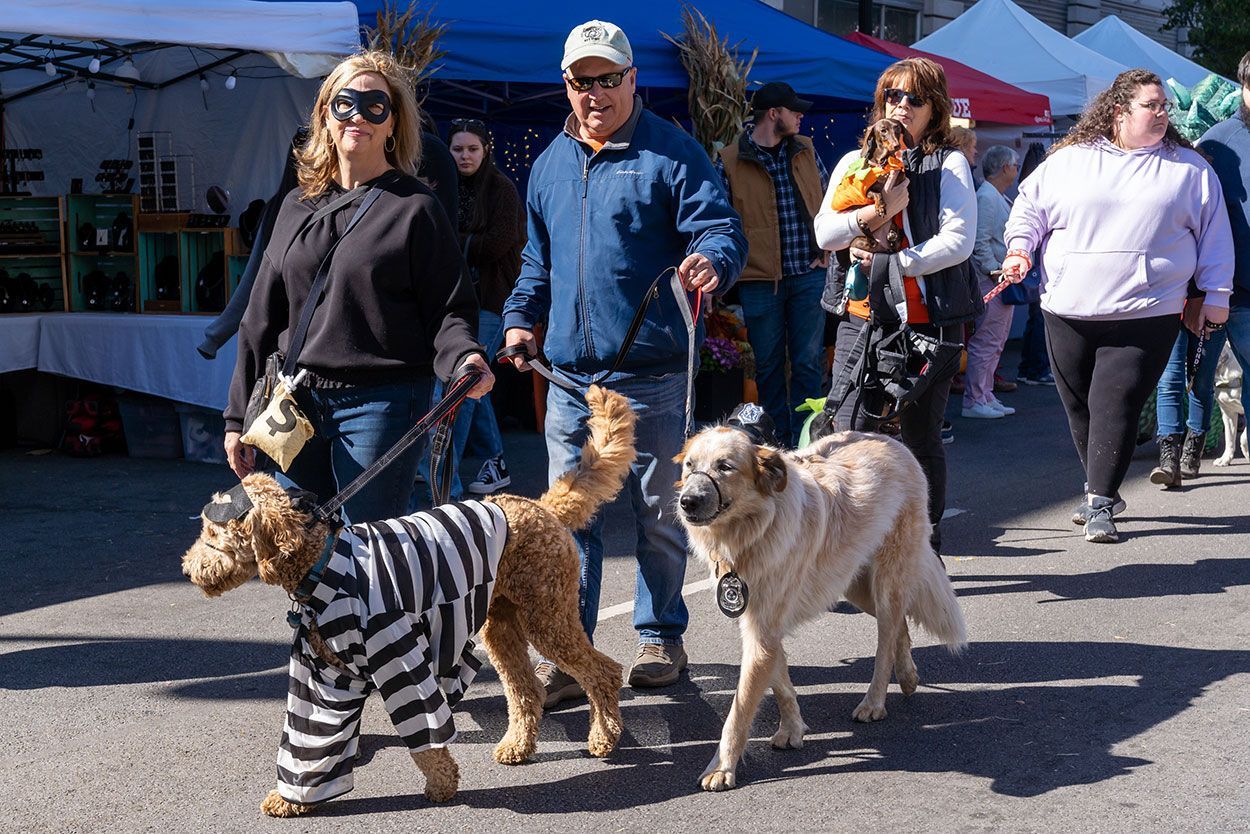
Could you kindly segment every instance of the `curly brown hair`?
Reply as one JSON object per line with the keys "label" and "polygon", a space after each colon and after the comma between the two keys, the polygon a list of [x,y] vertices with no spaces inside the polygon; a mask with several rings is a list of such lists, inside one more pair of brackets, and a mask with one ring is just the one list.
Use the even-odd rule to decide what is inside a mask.
{"label": "curly brown hair", "polygon": [[[1050,148],[1048,156],[1061,148],[1077,145],[1094,145],[1100,138],[1115,142],[1115,122],[1118,109],[1127,108],[1142,86],[1164,86],[1158,74],[1142,69],[1132,69],[1119,74],[1108,88],[1096,96],[1087,106],[1078,122],[1063,139]],[[1177,147],[1193,148],[1192,143],[1179,133],[1170,120],[1162,143],[1170,149]]]}
{"label": "curly brown hair", "polygon": [[932,104],[930,121],[918,143],[926,155],[943,148],[956,146],[950,134],[950,122],[952,111],[946,76],[941,65],[927,58],[915,57],[898,61],[886,68],[879,77],[874,96],[872,109],[868,120],[869,128],[886,115],[885,91],[892,88],[906,89]]}

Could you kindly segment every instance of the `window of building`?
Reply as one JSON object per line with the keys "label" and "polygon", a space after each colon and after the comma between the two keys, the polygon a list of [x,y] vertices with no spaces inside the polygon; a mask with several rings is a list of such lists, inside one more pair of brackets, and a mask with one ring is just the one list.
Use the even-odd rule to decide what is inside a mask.
{"label": "window of building", "polygon": [[[784,12],[834,34],[843,35],[856,31],[858,24],[858,0],[784,0]],[[918,9],[897,5],[873,2],[873,28],[872,35],[903,44],[908,46],[920,37],[920,13]]]}

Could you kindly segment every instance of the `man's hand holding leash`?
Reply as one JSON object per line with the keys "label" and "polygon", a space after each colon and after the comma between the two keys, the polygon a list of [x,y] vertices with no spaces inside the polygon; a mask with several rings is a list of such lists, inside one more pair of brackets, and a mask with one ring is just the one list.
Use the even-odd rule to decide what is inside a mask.
{"label": "man's hand holding leash", "polygon": [[479,399],[491,391],[495,382],[495,378],[487,360],[481,353],[470,353],[452,377],[453,381],[471,370],[479,372],[481,376],[478,382],[467,392],[466,397],[472,399]]}
{"label": "man's hand holding leash", "polygon": [[508,359],[518,371],[528,371],[532,369],[525,357],[538,355],[536,340],[532,331],[521,328],[509,328],[505,335],[505,350],[518,345],[524,346],[525,349],[523,353],[511,356]]}
{"label": "man's hand holding leash", "polygon": [[715,267],[707,257],[699,253],[694,253],[687,256],[678,267],[678,274],[684,288],[688,291],[698,290],[707,293],[712,292],[719,284],[720,278]]}

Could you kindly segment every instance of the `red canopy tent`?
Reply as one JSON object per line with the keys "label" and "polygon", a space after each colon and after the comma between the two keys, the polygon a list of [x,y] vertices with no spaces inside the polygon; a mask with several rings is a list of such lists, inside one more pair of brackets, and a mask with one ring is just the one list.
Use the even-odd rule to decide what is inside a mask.
{"label": "red canopy tent", "polygon": [[850,41],[896,58],[923,57],[931,59],[942,65],[947,77],[955,117],[974,119],[978,121],[1017,125],[1051,125],[1052,121],[1048,97],[1026,91],[951,59],[860,33],[854,32],[844,37]]}

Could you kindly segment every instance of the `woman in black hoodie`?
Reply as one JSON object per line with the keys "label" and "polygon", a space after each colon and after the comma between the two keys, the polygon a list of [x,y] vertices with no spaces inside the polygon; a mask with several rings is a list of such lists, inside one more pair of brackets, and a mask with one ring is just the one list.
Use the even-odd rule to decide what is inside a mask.
{"label": "woman in black hoodie", "polygon": [[[226,411],[226,451],[231,469],[241,478],[255,467],[254,451],[240,440],[249,393],[273,350],[287,351],[318,269],[336,241],[324,290],[316,305],[296,367],[307,373],[294,398],[316,432],[287,469],[286,481],[328,499],[387,451],[430,408],[433,377],[453,380],[472,368],[484,374],[469,396],[478,397],[489,391],[494,379],[476,334],[477,304],[450,224],[433,193],[414,176],[421,149],[418,110],[409,79],[388,54],[370,51],[344,60],[323,82],[310,117],[309,138],[296,157],[299,186],[285,196],[239,331],[238,359]],[[407,508],[418,462],[415,446],[385,469],[343,507],[352,524],[401,515]],[[368,193],[377,190],[377,199],[348,234],[344,232]]]}

